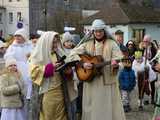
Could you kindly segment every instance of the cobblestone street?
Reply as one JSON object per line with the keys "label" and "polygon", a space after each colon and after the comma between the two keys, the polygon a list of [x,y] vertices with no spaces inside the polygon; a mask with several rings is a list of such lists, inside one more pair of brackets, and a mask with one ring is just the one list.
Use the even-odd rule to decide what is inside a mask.
{"label": "cobblestone street", "polygon": [[132,111],[128,113],[126,113],[126,117],[127,119],[125,120],[152,120],[153,112],[154,114],[154,106],[150,104],[149,105],[145,105],[144,108],[144,109],[145,110],[141,111],[138,110],[137,101],[138,95],[137,97],[137,92],[135,89],[131,94],[131,103]]}
{"label": "cobblestone street", "polygon": [[138,111],[138,109],[137,108],[133,108],[132,112],[126,114],[126,116],[127,120],[152,120],[153,113],[154,109],[153,106],[149,105],[145,107],[144,110],[145,111]]}

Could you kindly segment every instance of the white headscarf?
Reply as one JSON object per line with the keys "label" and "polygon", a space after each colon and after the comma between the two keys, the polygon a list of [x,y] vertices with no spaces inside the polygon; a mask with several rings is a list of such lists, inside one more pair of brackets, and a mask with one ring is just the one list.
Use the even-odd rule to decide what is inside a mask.
{"label": "white headscarf", "polygon": [[25,40],[26,42],[29,38],[28,39],[29,35],[25,29],[23,27],[22,29],[18,29],[14,34],[14,36],[17,35],[21,35]]}
{"label": "white headscarf", "polygon": [[[107,35],[107,38],[114,40],[115,40],[114,36],[109,32],[104,21],[101,19],[95,19],[92,23],[91,29],[92,31],[97,30],[104,30],[106,35]],[[94,38],[93,32],[87,32],[89,33],[85,35],[81,40],[76,47],[77,47],[84,43],[85,42],[90,41],[88,40],[93,40]]]}
{"label": "white headscarf", "polygon": [[47,31],[49,32],[44,32],[39,39],[33,52],[31,55],[31,56],[30,60],[32,64],[39,65],[39,64],[41,65],[45,65],[50,62],[51,62],[51,49],[53,40],[55,36],[56,35],[59,33],[52,31]]}

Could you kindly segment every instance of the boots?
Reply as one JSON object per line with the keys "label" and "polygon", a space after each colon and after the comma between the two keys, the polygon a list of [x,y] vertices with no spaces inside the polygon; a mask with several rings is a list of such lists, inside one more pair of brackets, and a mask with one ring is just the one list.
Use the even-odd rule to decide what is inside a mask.
{"label": "boots", "polygon": [[127,106],[123,106],[124,110],[124,112],[130,112],[131,110],[131,109],[130,105],[125,105]]}

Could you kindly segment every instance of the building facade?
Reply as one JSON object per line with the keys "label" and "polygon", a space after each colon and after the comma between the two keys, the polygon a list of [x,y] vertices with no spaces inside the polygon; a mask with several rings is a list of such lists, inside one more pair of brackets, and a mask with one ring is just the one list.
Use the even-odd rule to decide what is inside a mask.
{"label": "building facade", "polygon": [[30,33],[34,33],[38,30],[53,30],[61,33],[64,32],[64,27],[75,27],[77,32],[81,31],[81,25],[79,21],[82,20],[81,13],[81,6],[80,2],[81,0],[76,1],[74,0],[29,0],[29,4],[30,10],[29,8],[30,18]]}
{"label": "building facade", "polygon": [[[100,10],[96,13],[84,19],[83,23],[84,25],[84,29],[88,31],[87,29],[90,29],[92,21],[98,18],[102,19],[106,22],[108,30],[114,37],[115,33],[115,32],[119,30],[123,32],[124,45],[125,44],[129,41],[127,40],[136,40],[134,41],[138,43],[137,44],[142,40],[145,34],[150,34],[153,40],[157,40],[160,41],[160,12],[153,9],[142,6],[131,4],[126,4],[120,3],[119,5],[111,7],[104,8]],[[114,14],[110,14],[112,13],[113,10],[114,12]]]}
{"label": "building facade", "polygon": [[1,6],[5,9],[1,10],[0,11],[0,18],[2,13],[2,18],[3,22],[0,23],[0,32],[1,30],[3,34],[3,38],[4,36],[5,38],[9,36],[9,35],[13,35],[16,30],[23,27],[24,28],[29,32],[29,1],[27,0],[0,0],[0,6]]}

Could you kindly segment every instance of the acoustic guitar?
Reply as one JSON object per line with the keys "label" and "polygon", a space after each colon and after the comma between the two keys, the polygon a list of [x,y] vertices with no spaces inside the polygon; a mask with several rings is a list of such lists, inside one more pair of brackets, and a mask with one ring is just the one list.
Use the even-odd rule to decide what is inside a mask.
{"label": "acoustic guitar", "polygon": [[[104,61],[102,57],[103,56],[97,55],[99,56],[95,56],[83,55],[79,55],[81,59],[81,63],[80,61],[76,66],[76,70],[77,76],[79,79],[79,80],[84,81],[91,81],[95,76],[103,74],[102,73],[102,68],[106,65],[111,65],[111,61]],[[83,68],[82,62],[83,64],[84,62],[93,64],[93,68],[91,69],[87,69]]]}
{"label": "acoustic guitar", "polygon": [[[86,81],[87,82],[92,80],[95,76],[103,74],[102,73],[102,68],[106,65],[111,65],[111,61],[104,61],[101,55],[96,56],[84,55],[79,55],[81,59],[81,61],[74,61],[66,63],[62,65],[56,69],[56,72],[63,70],[65,70],[68,66],[70,67],[74,66],[76,67],[76,71],[78,79],[82,81]],[[87,69],[83,68],[83,63],[86,63],[84,62],[88,63],[92,63],[93,65],[92,69]],[[112,68],[111,67],[111,71],[117,71],[118,68],[116,67]]]}

